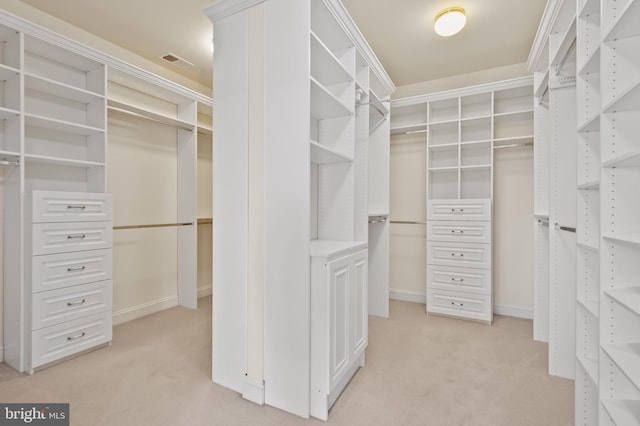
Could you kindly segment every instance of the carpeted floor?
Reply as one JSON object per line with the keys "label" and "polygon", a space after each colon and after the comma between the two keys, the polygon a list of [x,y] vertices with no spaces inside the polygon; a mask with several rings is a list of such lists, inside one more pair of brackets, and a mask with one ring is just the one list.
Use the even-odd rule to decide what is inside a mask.
{"label": "carpeted floor", "polygon": [[[426,316],[423,305],[405,302],[391,301],[390,319],[370,318],[366,368],[359,371],[333,407],[327,424],[344,425],[371,425],[566,426],[573,425],[573,381],[547,376],[547,346],[532,340],[532,321],[496,316],[493,326],[434,316]],[[70,402],[71,424],[76,426],[123,425],[169,425],[173,426],[226,425],[288,425],[325,424],[317,420],[305,420],[268,406],[258,406],[241,398],[238,394],[210,382],[211,337],[211,298],[201,299],[198,311],[178,307],[115,327],[113,345],[39,372],[32,376],[20,375],[4,364],[0,364],[0,402]]]}

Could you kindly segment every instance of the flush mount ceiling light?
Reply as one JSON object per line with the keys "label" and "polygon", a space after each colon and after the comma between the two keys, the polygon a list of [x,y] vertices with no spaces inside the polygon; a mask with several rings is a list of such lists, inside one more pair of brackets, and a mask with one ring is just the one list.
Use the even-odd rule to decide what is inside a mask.
{"label": "flush mount ceiling light", "polygon": [[436,33],[441,36],[446,37],[456,34],[464,28],[466,21],[465,10],[460,7],[450,7],[439,12],[435,17],[435,23],[434,28]]}

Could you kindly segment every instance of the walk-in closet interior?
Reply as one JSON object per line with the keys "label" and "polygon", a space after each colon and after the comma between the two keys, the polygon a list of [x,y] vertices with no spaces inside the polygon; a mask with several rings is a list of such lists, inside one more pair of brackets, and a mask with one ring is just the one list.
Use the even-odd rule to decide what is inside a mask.
{"label": "walk-in closet interior", "polygon": [[[640,25],[640,0],[421,1],[303,0],[86,1],[2,0],[0,16],[0,424],[43,404],[66,403],[70,424],[414,424],[640,426]],[[96,385],[104,397],[89,395]]]}

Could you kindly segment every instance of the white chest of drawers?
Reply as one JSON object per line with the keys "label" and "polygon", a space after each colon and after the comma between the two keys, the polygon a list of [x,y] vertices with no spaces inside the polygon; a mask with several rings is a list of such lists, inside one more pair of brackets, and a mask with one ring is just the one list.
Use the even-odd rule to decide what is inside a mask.
{"label": "white chest of drawers", "polygon": [[480,200],[431,200],[428,207],[427,240],[427,312],[470,319],[491,323],[493,315],[492,308],[492,246],[491,199]]}
{"label": "white chest of drawers", "polygon": [[24,353],[30,372],[53,362],[109,342],[112,338],[112,207],[110,194],[48,191],[32,191],[31,196],[31,224],[25,236],[27,251],[26,283],[30,284],[30,326],[24,331],[29,335],[24,341],[31,345]]}

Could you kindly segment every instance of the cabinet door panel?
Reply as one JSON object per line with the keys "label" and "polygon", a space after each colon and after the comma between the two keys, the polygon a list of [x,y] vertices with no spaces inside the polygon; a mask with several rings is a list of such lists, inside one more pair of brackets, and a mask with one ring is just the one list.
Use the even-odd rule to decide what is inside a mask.
{"label": "cabinet door panel", "polygon": [[368,339],[368,321],[367,308],[368,304],[367,295],[367,273],[368,269],[367,256],[366,252],[363,254],[354,255],[353,264],[353,303],[354,307],[353,312],[353,347],[352,352],[355,359],[361,352],[366,347]]}
{"label": "cabinet door panel", "polygon": [[349,365],[350,341],[349,323],[350,305],[350,278],[349,263],[348,259],[341,259],[330,264],[329,276],[330,310],[329,327],[330,325],[330,349],[329,356],[330,390],[334,388],[335,383],[339,380],[343,372]]}

